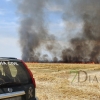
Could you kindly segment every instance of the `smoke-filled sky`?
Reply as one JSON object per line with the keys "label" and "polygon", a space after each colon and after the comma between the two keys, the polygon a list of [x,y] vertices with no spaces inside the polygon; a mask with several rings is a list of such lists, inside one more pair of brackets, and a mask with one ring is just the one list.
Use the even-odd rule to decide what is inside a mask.
{"label": "smoke-filled sky", "polygon": [[[17,1],[19,0],[14,0],[15,9],[16,15],[16,19],[18,27],[16,31],[17,33],[18,31],[18,36],[17,36],[13,33],[15,37],[19,38],[19,43],[21,52],[21,56],[23,60],[28,61],[30,60],[35,61],[52,61],[56,62],[58,61],[69,62],[86,61],[86,59],[97,62],[99,60],[100,56],[100,45],[99,41],[100,37],[100,27],[99,29],[100,23],[100,16],[99,11],[100,9],[99,4],[100,6],[100,1],[98,0],[23,0]],[[12,2],[8,0],[7,0],[7,1]]]}
{"label": "smoke-filled sky", "polygon": [[[17,11],[16,2],[15,4],[14,0],[0,0],[0,56],[11,57],[9,56],[14,57],[22,58],[21,57],[21,51],[19,43],[19,32],[18,34],[19,28],[18,30],[19,24],[19,16],[17,15]],[[59,12],[56,16],[53,12],[52,15],[51,13],[49,18],[51,22],[52,21],[50,24],[51,26],[51,31],[56,31],[57,33],[57,27],[59,27],[59,31],[61,31],[62,24],[60,20],[60,16]],[[56,21],[55,19],[56,17]]]}

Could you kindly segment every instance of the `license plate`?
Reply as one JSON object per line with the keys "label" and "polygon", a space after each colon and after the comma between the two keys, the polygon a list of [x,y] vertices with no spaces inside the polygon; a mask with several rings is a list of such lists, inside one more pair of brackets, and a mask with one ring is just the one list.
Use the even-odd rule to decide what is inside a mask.
{"label": "license plate", "polygon": [[22,100],[21,97],[21,96],[17,97],[16,97],[4,99],[2,100]]}

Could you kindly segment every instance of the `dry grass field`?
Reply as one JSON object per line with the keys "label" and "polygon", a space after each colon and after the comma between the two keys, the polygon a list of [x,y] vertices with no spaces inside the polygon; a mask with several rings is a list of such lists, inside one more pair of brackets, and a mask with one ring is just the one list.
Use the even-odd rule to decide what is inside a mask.
{"label": "dry grass field", "polygon": [[[56,64],[34,63],[27,63],[28,66],[31,70],[36,80],[37,90],[36,89],[37,94],[36,94],[39,99],[40,100],[100,100],[100,74],[99,69],[100,71],[100,65],[98,64]],[[83,82],[78,82],[78,75],[76,75],[77,74],[73,72],[78,70],[85,71],[87,74],[87,80]],[[81,81],[85,79],[85,75],[82,71],[81,73],[83,73],[80,75]],[[74,80],[72,84],[72,82],[73,78]],[[75,74],[76,76],[74,79]],[[74,73],[69,73],[72,72]]]}

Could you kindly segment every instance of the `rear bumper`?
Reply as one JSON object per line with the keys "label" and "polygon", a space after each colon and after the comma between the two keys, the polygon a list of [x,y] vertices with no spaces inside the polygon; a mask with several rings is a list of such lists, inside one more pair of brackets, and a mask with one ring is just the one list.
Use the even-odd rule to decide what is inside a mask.
{"label": "rear bumper", "polygon": [[39,100],[36,96],[35,100]]}
{"label": "rear bumper", "polygon": [[[19,92],[14,92],[10,93],[0,94],[0,100],[8,98],[20,96],[25,94],[25,92],[23,91],[17,91]],[[36,100],[37,100],[37,99],[36,98]]]}

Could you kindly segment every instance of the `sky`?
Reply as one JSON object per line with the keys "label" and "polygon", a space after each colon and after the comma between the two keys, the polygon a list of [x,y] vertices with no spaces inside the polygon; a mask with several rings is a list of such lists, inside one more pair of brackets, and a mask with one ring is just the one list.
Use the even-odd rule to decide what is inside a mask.
{"label": "sky", "polygon": [[16,6],[13,1],[14,0],[0,0],[0,57],[16,57],[20,59],[21,57],[21,52],[19,43],[18,38],[19,40],[18,36],[19,38],[18,33],[18,16],[16,14]]}

